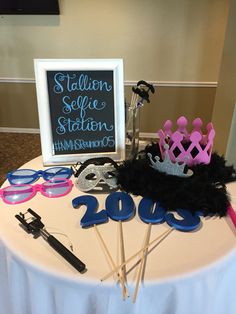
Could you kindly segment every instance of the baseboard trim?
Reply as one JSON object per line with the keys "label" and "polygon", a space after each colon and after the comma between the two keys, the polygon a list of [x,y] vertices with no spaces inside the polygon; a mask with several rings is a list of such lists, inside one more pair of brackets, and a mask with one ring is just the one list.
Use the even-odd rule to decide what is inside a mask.
{"label": "baseboard trim", "polygon": [[0,77],[0,83],[18,83],[22,84],[20,83],[25,84],[29,83],[31,84],[35,84],[35,79],[31,78],[12,78],[4,77]]}
{"label": "baseboard trim", "polygon": [[0,127],[0,132],[9,133],[24,133],[39,134],[40,132],[40,130],[39,129],[29,128],[16,128],[4,127]]}
{"label": "baseboard trim", "polygon": [[[148,82],[156,87],[197,87],[195,88],[202,87],[215,88],[218,86],[218,82],[214,82],[194,81],[151,81],[147,80]],[[28,84],[35,84],[35,79],[33,78],[16,78],[0,77],[0,83],[13,83]],[[124,85],[127,86],[135,86],[137,83],[137,81],[130,81],[126,80],[128,81],[124,81]]]}
{"label": "baseboard trim", "polygon": [[159,137],[158,136],[157,133],[152,133],[140,132],[139,135],[140,138],[154,139]]}
{"label": "baseboard trim", "polygon": [[[215,88],[218,86],[218,82],[210,82],[192,81],[148,81],[148,83],[149,83],[156,87],[197,87],[195,88],[202,87]],[[138,83],[137,82],[133,81],[125,81],[125,86],[134,86]]]}

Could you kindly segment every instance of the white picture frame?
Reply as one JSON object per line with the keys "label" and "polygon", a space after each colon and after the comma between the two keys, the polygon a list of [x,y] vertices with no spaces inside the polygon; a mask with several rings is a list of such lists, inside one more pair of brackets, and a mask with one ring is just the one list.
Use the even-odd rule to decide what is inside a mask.
{"label": "white picture frame", "polygon": [[[41,145],[43,161],[43,165],[73,164],[79,161],[82,162],[90,158],[101,157],[109,157],[116,161],[125,160],[125,115],[124,92],[123,59],[35,59],[34,64],[40,131]],[[109,79],[94,79],[94,77],[104,77]],[[57,112],[59,115],[61,110],[61,116],[57,116]],[[95,115],[99,116],[97,121]],[[74,116],[70,119],[70,114]]]}

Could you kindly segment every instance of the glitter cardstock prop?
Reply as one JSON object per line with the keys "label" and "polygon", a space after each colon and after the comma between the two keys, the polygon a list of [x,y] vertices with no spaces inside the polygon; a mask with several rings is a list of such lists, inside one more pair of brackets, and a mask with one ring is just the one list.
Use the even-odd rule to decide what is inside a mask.
{"label": "glitter cardstock prop", "polygon": [[149,159],[150,157],[151,167],[154,169],[163,173],[165,173],[169,175],[172,175],[185,178],[190,176],[194,173],[189,169],[188,169],[187,173],[184,172],[188,157],[185,158],[186,162],[179,163],[179,160],[177,159],[173,162],[171,161],[169,153],[169,145],[165,143],[164,148],[165,149],[164,156],[164,160],[160,162],[160,158],[159,156],[155,156],[155,161],[153,161],[152,156],[149,152],[148,155]]}
{"label": "glitter cardstock prop", "polygon": [[110,158],[106,157],[102,157],[96,158],[89,159],[82,164],[78,164],[72,167],[73,175],[78,178],[77,185],[80,191],[87,192],[91,190],[97,190],[104,191],[108,187],[110,190],[118,188],[117,187],[116,168],[117,170],[118,166],[116,162]]}

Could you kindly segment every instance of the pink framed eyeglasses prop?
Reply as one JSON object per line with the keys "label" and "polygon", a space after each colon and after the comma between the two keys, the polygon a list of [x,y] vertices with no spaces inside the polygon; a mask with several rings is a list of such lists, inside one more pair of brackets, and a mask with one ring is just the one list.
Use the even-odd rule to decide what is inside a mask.
{"label": "pink framed eyeglasses prop", "polygon": [[0,190],[0,195],[4,202],[8,204],[19,204],[25,202],[29,200],[35,196],[37,192],[39,192],[46,197],[51,198],[56,198],[61,197],[69,193],[73,186],[72,181],[67,179],[62,179],[58,180],[47,181],[41,184],[32,185],[28,184],[24,184],[14,185],[8,186]]}

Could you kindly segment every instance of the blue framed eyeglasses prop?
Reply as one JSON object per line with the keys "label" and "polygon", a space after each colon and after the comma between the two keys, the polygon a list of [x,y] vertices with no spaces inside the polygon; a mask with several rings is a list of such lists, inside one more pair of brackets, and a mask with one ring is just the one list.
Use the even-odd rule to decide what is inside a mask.
{"label": "blue framed eyeglasses prop", "polygon": [[70,178],[72,174],[72,170],[70,168],[62,167],[53,167],[45,170],[41,170],[37,171],[32,169],[20,169],[13,171],[9,172],[6,177],[11,185],[20,184],[30,184],[36,181],[41,177],[46,181],[52,180],[63,179],[68,179]]}

